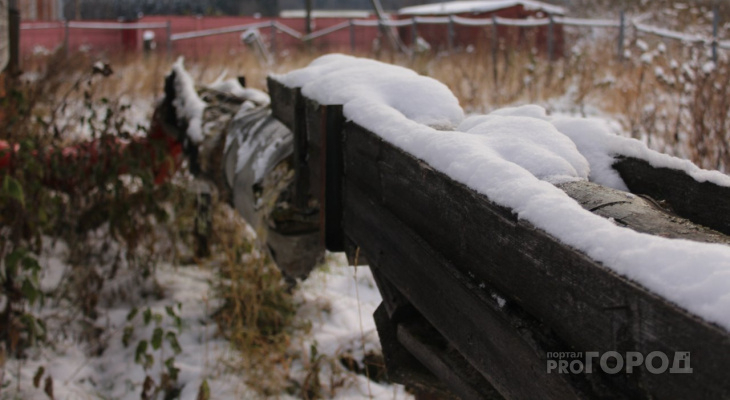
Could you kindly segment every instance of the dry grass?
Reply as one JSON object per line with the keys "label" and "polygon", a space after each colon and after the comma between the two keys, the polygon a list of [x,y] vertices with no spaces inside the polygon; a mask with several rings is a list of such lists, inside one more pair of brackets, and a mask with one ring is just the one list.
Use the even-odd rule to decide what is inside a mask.
{"label": "dry grass", "polygon": [[[503,106],[531,103],[543,104],[549,111],[589,115],[599,112],[618,120],[626,133],[642,140],[655,149],[685,157],[705,167],[725,169],[730,164],[728,111],[730,104],[726,88],[730,82],[730,67],[725,59],[713,68],[709,68],[707,50],[633,39],[627,48],[633,55],[622,62],[616,57],[615,42],[610,38],[576,47],[551,64],[529,49],[500,49],[495,66],[488,49],[444,55],[422,55],[413,58],[385,52],[378,55],[381,60],[408,67],[444,82],[456,95],[467,112],[484,113]],[[275,267],[253,249],[245,224],[231,208],[217,202],[214,227],[213,258],[197,261],[219,272],[218,294],[223,304],[215,315],[222,332],[242,354],[239,364],[229,366],[245,375],[248,384],[264,396],[275,395],[292,386],[288,370],[296,358],[313,371],[304,382],[297,383],[300,396],[317,397],[315,377],[328,360],[308,360],[302,354],[291,351],[290,335],[298,329],[305,329],[294,321],[295,303],[287,292]],[[38,105],[36,117],[67,120],[81,115],[72,105],[84,102],[79,87],[87,84],[91,66],[97,59],[92,56],[81,54],[70,59],[54,56],[29,62],[25,69],[45,78],[30,85],[31,100]],[[130,57],[107,60],[115,71],[114,75],[93,84],[94,97],[107,98],[113,109],[134,104],[138,112],[151,116],[154,100],[161,95],[163,82],[172,61],[160,54],[147,57]],[[187,66],[198,82],[211,82],[224,73],[230,76],[246,75],[248,86],[265,89],[267,74],[286,72],[306,65],[319,54],[290,52],[271,67],[263,67],[254,56],[215,55],[187,62]],[[189,243],[192,220],[190,198],[183,190],[177,194],[176,207],[166,229],[169,238],[180,243]],[[64,132],[55,132],[50,123],[46,134],[58,141],[71,140]],[[189,258],[175,250],[179,247],[174,245],[172,258]],[[2,138],[13,139],[10,129],[5,129]],[[53,108],[62,103],[64,110]]]}
{"label": "dry grass", "polygon": [[216,283],[217,295],[223,305],[214,314],[222,335],[242,354],[237,362],[229,365],[232,370],[240,372],[249,387],[266,396],[279,394],[288,384],[288,369],[293,359],[288,352],[290,345],[290,337],[297,329],[294,324],[295,304],[278,270],[266,257],[253,247],[253,238],[245,223],[229,206],[220,203],[215,206],[212,252],[215,256],[209,262],[216,270],[220,279]]}

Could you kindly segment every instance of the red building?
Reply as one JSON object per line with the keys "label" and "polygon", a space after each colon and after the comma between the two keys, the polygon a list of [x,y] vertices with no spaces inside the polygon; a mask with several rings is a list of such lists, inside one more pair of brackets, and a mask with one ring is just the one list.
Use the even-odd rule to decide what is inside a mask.
{"label": "red building", "polygon": [[18,0],[18,7],[23,21],[48,21],[61,19],[59,18],[58,0]]}
{"label": "red building", "polygon": [[[399,10],[398,19],[409,19],[413,17],[423,18],[424,22],[416,25],[417,34],[435,49],[447,49],[449,40],[449,24],[438,24],[428,23],[428,17],[457,17],[475,19],[490,19],[494,16],[509,19],[528,20],[541,19],[564,14],[564,8],[541,2],[524,0],[480,0],[476,1],[456,1],[409,7]],[[548,49],[549,25],[525,27],[498,25],[497,36],[502,46],[523,46],[527,48],[536,48],[543,52]],[[453,46],[463,48],[470,45],[480,48],[492,45],[493,25],[479,26],[467,26],[457,22],[453,23]],[[561,54],[563,46],[563,32],[561,24],[553,24],[554,54]],[[401,27],[399,31],[405,43],[413,43],[413,27]]]}

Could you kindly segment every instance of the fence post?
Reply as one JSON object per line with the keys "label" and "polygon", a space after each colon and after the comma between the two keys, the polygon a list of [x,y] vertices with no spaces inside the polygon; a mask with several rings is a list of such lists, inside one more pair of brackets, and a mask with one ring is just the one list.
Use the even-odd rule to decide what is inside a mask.
{"label": "fence post", "polygon": [[10,75],[14,77],[20,73],[20,30],[21,18],[20,11],[18,7],[17,1],[11,0],[8,4],[8,24],[7,28],[8,42],[8,63],[7,67]]}
{"label": "fence post", "polygon": [[356,47],[355,26],[353,19],[349,19],[349,36],[351,53],[354,54],[355,52]]}
{"label": "fence post", "polygon": [[272,61],[276,63],[277,55],[277,31],[276,22],[272,19],[270,23],[270,34],[271,38],[270,41],[270,45],[271,49],[270,50],[272,57]]}
{"label": "fence post", "polygon": [[713,8],[713,25],[712,58],[714,63],[717,64],[718,60],[718,54],[717,50],[718,46],[718,37],[719,15],[717,3],[716,1]]}
{"label": "fence post", "polygon": [[555,46],[554,29],[554,19],[552,14],[549,14],[548,37],[548,59],[551,63],[554,59],[554,50]]}
{"label": "fence post", "polygon": [[625,34],[625,13],[623,9],[620,13],[620,24],[619,28],[618,47],[618,57],[619,61],[623,61],[624,46]]}
{"label": "fence post", "polygon": [[498,47],[498,27],[497,23],[496,16],[492,15],[492,38],[491,42],[492,46],[491,51],[492,62],[493,74],[493,78],[495,87],[497,87],[498,83],[497,55]]}
{"label": "fence post", "polygon": [[65,19],[64,24],[64,40],[63,38],[64,54],[67,58],[69,54],[70,39],[69,35],[70,37],[69,21]]}
{"label": "fence post", "polygon": [[412,38],[412,46],[414,50],[415,51],[417,44],[418,31],[417,26],[417,17],[413,15],[412,20],[411,32]]}
{"label": "fence post", "polygon": [[454,27],[453,15],[449,15],[448,28],[448,42],[449,52],[453,52],[454,46],[454,38],[455,34]]}
{"label": "fence post", "polygon": [[170,20],[167,20],[166,25],[166,46],[167,54],[168,58],[172,56],[173,45],[172,41],[171,22]]}

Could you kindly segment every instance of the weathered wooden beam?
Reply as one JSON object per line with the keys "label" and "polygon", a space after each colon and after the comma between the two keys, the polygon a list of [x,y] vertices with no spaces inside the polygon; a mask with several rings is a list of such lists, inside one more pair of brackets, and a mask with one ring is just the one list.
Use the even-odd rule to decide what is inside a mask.
{"label": "weathered wooden beam", "polygon": [[613,164],[613,168],[618,172],[632,193],[645,194],[659,201],[666,201],[675,213],[696,223],[709,227],[730,236],[730,188],[716,185],[710,182],[698,182],[683,171],[666,168],[655,168],[647,162],[636,158],[625,157],[619,159]]}
{"label": "weathered wooden beam", "polygon": [[[727,331],[694,316],[594,261],[527,223],[516,218],[510,210],[493,204],[486,197],[434,170],[424,163],[352,123],[345,125],[345,231],[368,255],[419,311],[506,397],[528,397],[539,393],[558,399],[569,394],[560,392],[562,384],[541,382],[550,376],[541,369],[542,375],[526,377],[523,371],[526,362],[538,369],[539,362],[511,336],[509,326],[501,325],[502,316],[488,313],[483,304],[469,299],[481,292],[459,286],[459,275],[499,291],[507,301],[542,324],[563,343],[578,351],[639,351],[645,354],[657,350],[672,356],[675,351],[690,351],[693,374],[651,374],[646,371],[599,377],[609,383],[611,396],[650,397],[730,397],[730,382],[723,377],[730,366],[730,337]],[[495,343],[522,351],[519,363],[494,349]],[[535,388],[535,382],[540,382],[543,389]]]}
{"label": "weathered wooden beam", "polygon": [[585,181],[579,181],[556,185],[585,208],[600,216],[611,219],[619,226],[627,227],[636,231],[662,237],[684,239],[709,243],[720,243],[730,245],[730,237],[701,225],[696,224],[673,213],[654,200]]}
{"label": "weathered wooden beam", "polygon": [[417,313],[413,307],[394,284],[390,282],[382,271],[375,265],[369,265],[377,286],[382,298],[382,303],[387,313],[389,319],[394,323],[396,323],[407,320]]}
{"label": "weathered wooden beam", "polygon": [[[384,208],[348,181],[345,187],[345,226],[348,232],[367,252],[371,264],[376,266],[403,294],[408,300],[454,347],[485,378],[506,398],[531,399],[537,392],[548,398],[564,399],[579,398],[566,376],[555,374],[546,374],[545,349],[535,349],[532,343],[524,340],[517,329],[505,319],[496,301],[467,283],[467,279],[411,230]],[[454,382],[443,381],[448,385]]]}
{"label": "weathered wooden beam", "polygon": [[301,105],[297,104],[303,100],[299,89],[291,88],[284,85],[276,79],[269,76],[267,79],[267,85],[271,101],[272,114],[293,132],[297,123],[296,118],[296,109]]}
{"label": "weathered wooden beam", "polygon": [[455,350],[448,343],[436,330],[422,319],[416,320],[410,320],[399,323],[397,329],[397,337],[399,342],[425,366],[437,376],[449,383],[451,389],[463,400],[498,400],[503,398],[496,389]]}
{"label": "weathered wooden beam", "polygon": [[305,103],[305,109],[308,155],[307,161],[309,168],[311,189],[318,201],[320,210],[320,226],[323,243],[329,251],[345,251],[344,236],[342,230],[342,177],[343,173],[342,158],[342,138],[341,133],[345,120],[343,114],[342,106],[335,105],[329,106],[321,105],[314,101],[307,99]]}
{"label": "weathered wooden beam", "polygon": [[416,389],[421,392],[434,394],[443,399],[450,399],[454,397],[445,386],[404,347],[398,340],[397,324],[393,323],[388,316],[383,303],[376,310],[373,316],[376,323],[378,334],[381,344],[388,378],[390,382],[402,384]]}
{"label": "weathered wooden beam", "polygon": [[313,208],[310,202],[312,195],[310,187],[310,177],[307,150],[308,152],[307,136],[305,116],[305,100],[299,88],[291,88],[287,87],[275,79],[268,77],[267,82],[271,98],[272,114],[276,118],[290,129],[294,136],[294,158],[295,183],[293,201],[295,207],[301,210]]}

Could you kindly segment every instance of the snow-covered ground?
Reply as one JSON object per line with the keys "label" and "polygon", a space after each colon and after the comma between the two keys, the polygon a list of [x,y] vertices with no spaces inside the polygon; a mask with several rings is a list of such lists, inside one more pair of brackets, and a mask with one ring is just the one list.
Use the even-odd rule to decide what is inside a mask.
{"label": "snow-covered ground", "polygon": [[[231,347],[230,343],[217,334],[217,326],[211,315],[218,305],[212,284],[215,278],[213,269],[196,265],[175,266],[165,263],[157,266],[156,278],[162,298],[145,301],[145,305],[130,319],[134,302],[121,301],[116,304],[98,307],[98,316],[92,326],[103,329],[99,340],[104,344],[102,353],[94,355],[95,350],[88,342],[75,339],[76,335],[53,336],[53,346],[43,346],[29,350],[29,358],[22,360],[8,359],[4,368],[4,386],[0,392],[0,398],[49,399],[44,391],[46,379],[51,378],[55,399],[139,399],[148,375],[158,383],[166,368],[162,361],[174,355],[174,367],[179,369],[178,385],[181,399],[196,399],[203,380],[207,381],[211,399],[253,399],[261,397],[244,384],[243,377],[225,366],[234,364],[242,354]],[[378,384],[345,369],[338,361],[341,354],[350,353],[359,361],[365,352],[378,351],[379,345],[372,314],[381,300],[369,269],[348,267],[343,255],[330,255],[326,264],[313,272],[310,278],[297,289],[295,296],[300,307],[296,318],[300,321],[310,321],[311,329],[292,338],[292,351],[303,353],[306,361],[314,348],[326,360],[336,360],[320,370],[320,380],[328,383],[334,375],[340,384],[331,391],[335,399],[410,399],[402,386]],[[62,261],[68,248],[60,242],[48,247],[40,261],[44,271],[42,286],[47,291],[57,286],[71,268]],[[175,334],[182,352],[176,355],[165,334],[160,350],[147,349],[154,359],[148,371],[135,361],[138,343],[144,339],[151,343],[157,327]],[[53,301],[46,301],[45,305],[36,311],[46,316],[65,315],[67,309]],[[295,361],[290,370],[292,379],[301,378],[311,370],[301,361]],[[123,285],[129,277],[122,274],[105,286]],[[153,317],[146,325],[144,314],[148,306]],[[42,367],[38,388],[33,385],[34,377]],[[126,347],[123,342],[130,325],[133,329]],[[50,333],[65,332],[61,327],[50,326]],[[180,318],[180,327],[168,311]],[[283,393],[275,398],[295,398]]]}

